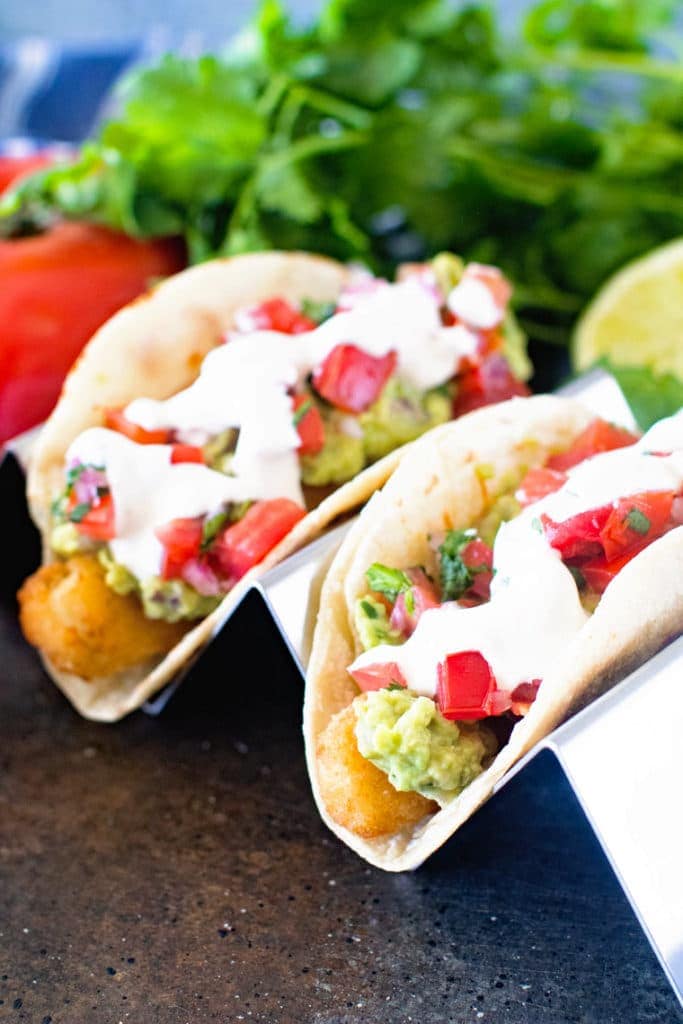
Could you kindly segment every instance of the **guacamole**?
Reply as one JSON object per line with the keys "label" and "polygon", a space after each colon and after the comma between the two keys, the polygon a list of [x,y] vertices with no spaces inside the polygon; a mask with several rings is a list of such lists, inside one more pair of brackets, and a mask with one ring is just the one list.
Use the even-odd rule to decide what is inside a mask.
{"label": "guacamole", "polygon": [[415,791],[431,799],[446,800],[457,795],[482,772],[484,763],[495,750],[495,741],[484,725],[451,722],[443,718],[433,700],[402,688],[389,688],[363,694],[355,700],[353,705],[357,719],[356,736],[360,753],[388,775],[390,782],[398,791]]}
{"label": "guacamole", "polygon": [[422,392],[393,376],[387,383],[379,397],[366,411],[356,417],[342,413],[315,396],[310,399],[315,402],[323,420],[325,439],[323,447],[318,453],[301,456],[301,473],[303,483],[309,486],[322,486],[343,483],[351,479],[361,471],[367,463],[375,461],[404,444],[415,439],[431,428],[450,419],[452,414],[452,400],[446,387]]}
{"label": "guacamole", "polygon": [[152,577],[141,584],[126,567],[116,562],[106,547],[98,551],[98,558],[105,570],[105,581],[117,594],[124,595],[137,592],[147,617],[172,622],[202,618],[211,612],[220,602],[223,595],[211,596],[203,596],[192,587],[180,579],[166,580],[159,577]]}
{"label": "guacamole", "polygon": [[391,628],[386,607],[382,602],[370,596],[366,596],[356,601],[354,616],[356,628],[364,651],[383,643],[398,644],[402,642],[402,635]]}

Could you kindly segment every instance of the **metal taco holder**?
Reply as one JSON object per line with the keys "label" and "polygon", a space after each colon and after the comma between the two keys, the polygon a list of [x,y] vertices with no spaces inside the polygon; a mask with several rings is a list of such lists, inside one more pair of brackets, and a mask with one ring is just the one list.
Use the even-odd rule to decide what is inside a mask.
{"label": "metal taco holder", "polygon": [[[683,826],[678,809],[680,803],[677,785],[681,772],[680,727],[683,722],[683,637],[679,638],[539,743],[496,787],[496,793],[545,752],[555,757],[573,789],[682,1007],[683,1003]],[[239,621],[248,602],[263,617],[264,629],[276,627],[285,642],[295,666],[304,677],[312,624],[310,594],[317,587],[333,554],[351,524],[347,522],[326,533],[254,582],[238,605],[231,609],[213,633],[213,638],[225,628],[235,632],[234,642],[239,644]],[[600,415],[630,428],[635,425],[633,415],[613,376],[596,369],[555,392],[579,400]],[[160,715],[180,685],[194,672],[194,662],[142,708],[149,715]],[[20,464],[24,462],[31,439],[25,435],[8,447]]]}

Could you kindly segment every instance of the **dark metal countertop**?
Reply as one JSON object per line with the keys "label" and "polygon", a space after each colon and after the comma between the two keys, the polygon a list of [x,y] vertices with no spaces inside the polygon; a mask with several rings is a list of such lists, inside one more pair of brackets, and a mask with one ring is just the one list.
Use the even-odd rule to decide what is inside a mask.
{"label": "dark metal countertop", "polygon": [[501,1024],[681,1022],[682,1016],[642,933],[555,763],[544,756],[493,800],[428,864],[413,875],[388,875],[369,868],[334,839],[319,822],[308,790],[300,731],[301,685],[277,637],[266,636],[248,610],[239,622],[239,634],[218,641],[159,719],[137,714],[115,727],[81,721],[47,679],[35,655],[21,639],[11,605],[0,610],[0,1020],[46,1024],[197,1024],[235,1021],[387,1024],[496,1021]]}

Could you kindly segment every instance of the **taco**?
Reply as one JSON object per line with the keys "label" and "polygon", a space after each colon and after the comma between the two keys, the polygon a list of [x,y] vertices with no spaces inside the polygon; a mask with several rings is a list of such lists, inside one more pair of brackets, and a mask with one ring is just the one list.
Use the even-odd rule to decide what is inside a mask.
{"label": "taco", "polygon": [[28,474],[30,508],[43,537],[44,565],[20,590],[21,621],[26,637],[39,648],[49,672],[83,715],[111,721],[138,706],[171,677],[208,638],[254,576],[314,536],[334,518],[366,500],[392,471],[396,448],[469,406],[526,390],[509,368],[503,347],[516,351],[516,371],[526,369],[516,333],[505,314],[509,288],[498,270],[443,257],[434,265],[411,267],[395,286],[326,259],[303,254],[262,253],[209,263],[173,277],[114,317],[94,336],[68,378],[59,403],[41,433]]}
{"label": "taco", "polygon": [[654,426],[642,439],[598,419],[577,403],[550,395],[510,401],[437,428],[409,448],[385,488],[369,502],[338,550],[322,589],[308,672],[304,716],[307,757],[315,798],[326,824],[371,864],[395,871],[416,867],[457,829],[492,792],[497,782],[534,743],[683,629],[683,412]]}

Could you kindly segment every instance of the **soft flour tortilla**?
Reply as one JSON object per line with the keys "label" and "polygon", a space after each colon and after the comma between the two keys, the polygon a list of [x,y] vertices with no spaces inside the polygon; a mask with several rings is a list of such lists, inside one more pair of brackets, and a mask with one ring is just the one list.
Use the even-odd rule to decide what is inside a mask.
{"label": "soft flour tortilla", "polygon": [[[42,533],[44,562],[55,560],[49,546],[51,501],[63,489],[65,453],[75,437],[85,429],[102,424],[104,409],[123,406],[140,396],[163,399],[190,385],[196,377],[205,354],[222,342],[225,332],[232,327],[236,311],[273,297],[333,301],[348,279],[348,269],[335,261],[305,254],[272,252],[252,254],[206,263],[173,276],[114,316],[92,338],[68,376],[58,404],[42,430],[31,458],[28,476],[28,496],[32,516]],[[334,518],[366,500],[389,476],[399,457],[392,453],[331,494],[306,516],[267,557],[234,587],[216,610],[188,632],[166,656],[110,677],[88,680],[58,670],[43,656],[47,671],[82,715],[100,721],[115,721],[141,705],[180,670],[212,634],[254,578],[318,534]]]}
{"label": "soft flour tortilla", "polygon": [[[477,412],[436,429],[412,445],[384,489],[371,500],[340,547],[323,587],[308,673],[304,717],[307,759],[314,794],[322,817],[333,832],[370,863],[387,870],[397,871],[415,868],[434,852],[491,794],[496,783],[522,755],[563,720],[600,694],[683,629],[683,526],[656,541],[627,565],[607,590],[593,616],[547,676],[528,715],[521,719],[490,767],[442,809],[413,828],[387,838],[364,840],[333,822],[321,798],[316,759],[318,740],[332,716],[351,702],[359,691],[346,670],[362,649],[353,624],[354,600],[367,592],[365,569],[375,561],[398,567],[425,562],[428,533],[469,526],[480,518],[486,507],[486,488],[490,495],[523,466],[541,465],[552,451],[568,446],[593,416],[576,402],[549,396],[513,400]],[[484,482],[474,469],[483,463],[494,471]]]}

